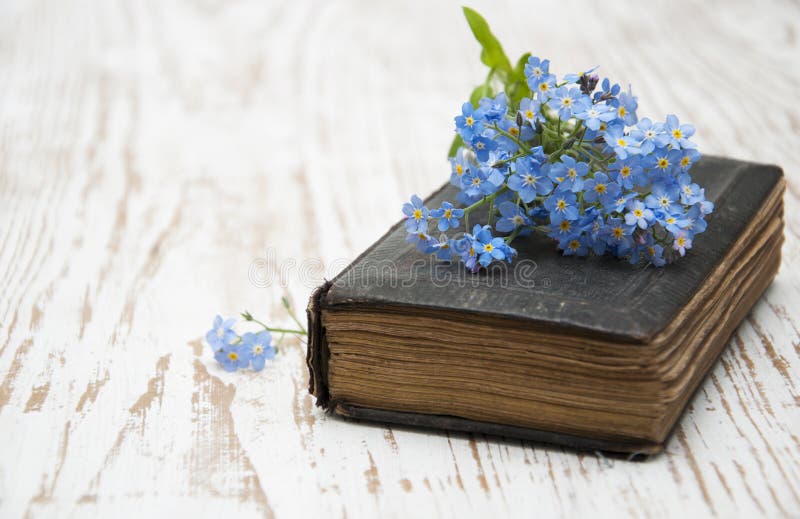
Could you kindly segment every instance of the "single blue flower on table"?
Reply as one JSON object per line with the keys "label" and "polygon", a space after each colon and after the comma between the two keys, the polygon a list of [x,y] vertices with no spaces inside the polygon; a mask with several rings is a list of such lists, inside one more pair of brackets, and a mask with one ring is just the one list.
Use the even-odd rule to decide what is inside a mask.
{"label": "single blue flower on table", "polygon": [[549,212],[550,219],[554,224],[558,224],[563,220],[576,220],[579,216],[579,212],[576,205],[577,201],[576,195],[570,191],[560,191],[553,194],[544,201],[544,206]]}
{"label": "single blue flower on table", "polygon": [[569,88],[562,86],[555,90],[548,101],[548,106],[552,109],[558,111],[559,118],[562,120],[567,120],[571,118],[576,109],[582,112],[588,102],[588,97],[581,93],[578,88]]}
{"label": "single blue flower on table", "polygon": [[560,191],[565,190],[569,190],[576,193],[582,190],[584,185],[584,177],[589,173],[589,165],[584,162],[578,162],[573,158],[568,155],[561,155],[561,161],[548,165],[547,171],[548,177],[558,184],[556,190]]}
{"label": "single blue flower on table", "polygon": [[465,142],[470,142],[474,136],[479,135],[483,129],[484,125],[484,114],[480,109],[475,110],[470,102],[465,102],[462,106],[462,115],[455,116],[456,129]]}
{"label": "single blue flower on table", "polygon": [[276,353],[274,348],[271,343],[271,333],[265,330],[257,333],[245,333],[242,337],[242,346],[247,349],[250,359],[251,366],[255,371],[259,371],[263,369],[267,359],[273,359]]}
{"label": "single blue flower on table", "polygon": [[627,158],[629,154],[635,154],[639,152],[639,150],[634,140],[629,136],[624,134],[624,127],[619,124],[614,124],[607,127],[607,128],[603,135],[607,145],[613,149],[619,159],[623,159]]}
{"label": "single blue flower on table", "polygon": [[226,371],[233,372],[240,368],[246,368],[249,364],[251,360],[251,354],[249,348],[241,342],[236,344],[230,344],[215,352],[215,358],[223,367]]}
{"label": "single blue flower on table", "polygon": [[486,267],[494,260],[510,259],[513,254],[513,249],[507,246],[504,239],[499,237],[493,237],[491,233],[491,227],[487,225],[482,227],[476,224],[473,234],[474,240],[473,246],[478,256],[478,261],[480,265]]}
{"label": "single blue flower on table", "polygon": [[674,238],[673,243],[673,249],[679,252],[682,257],[685,256],[686,250],[692,248],[692,238],[691,233],[685,230],[681,230],[673,234]]}
{"label": "single blue flower on table", "polygon": [[529,157],[522,157],[515,162],[515,173],[508,177],[507,184],[510,189],[518,193],[521,199],[526,203],[530,202],[538,196],[543,196],[549,194],[552,189],[552,182],[542,172],[537,162]]}
{"label": "single blue flower on table", "polygon": [[531,220],[520,206],[512,202],[504,202],[499,205],[499,211],[501,216],[498,220],[495,225],[496,230],[500,232],[512,232],[523,226],[531,225]]}
{"label": "single blue flower on table", "polygon": [[543,60],[536,56],[530,56],[524,68],[524,73],[528,85],[531,91],[535,92],[540,83],[550,76],[549,71],[549,65],[550,63],[548,59]]}
{"label": "single blue flower on table", "polygon": [[695,133],[695,128],[689,124],[680,124],[676,115],[671,114],[667,116],[664,126],[664,133],[660,135],[657,141],[657,146],[671,146],[676,149],[689,148],[695,148],[697,145],[688,139]]}
{"label": "single blue flower on table", "polygon": [[635,128],[631,129],[630,134],[631,138],[638,143],[641,154],[646,155],[651,153],[656,148],[656,142],[660,140],[660,136],[664,134],[664,127],[662,123],[658,122],[653,123],[649,118],[645,117],[638,122]]}
{"label": "single blue flower on table", "polygon": [[207,332],[206,336],[206,340],[210,347],[216,352],[232,343],[238,336],[232,328],[236,321],[234,318],[224,319],[219,315],[217,315],[214,320],[212,325],[212,329]]}
{"label": "single blue flower on table", "polygon": [[600,129],[602,125],[608,123],[616,118],[616,111],[613,107],[609,106],[604,103],[593,104],[589,103],[583,103],[580,110],[576,110],[575,117],[584,121],[585,126],[591,130],[596,131]]}
{"label": "single blue flower on table", "polygon": [[423,201],[416,195],[412,195],[410,203],[404,203],[402,210],[406,218],[405,225],[407,232],[414,233],[421,232],[423,233],[427,231],[428,225],[429,210],[423,203]]}
{"label": "single blue flower on table", "polygon": [[456,229],[459,225],[459,218],[464,217],[464,210],[456,207],[452,204],[446,201],[444,201],[441,208],[429,212],[431,217],[439,219],[438,225],[438,229],[443,232],[451,228]]}
{"label": "single blue flower on table", "polygon": [[631,200],[628,204],[628,211],[625,215],[625,223],[629,225],[635,225],[642,229],[646,229],[653,220],[654,218],[654,214],[652,210],[646,207],[642,201],[638,200]]}
{"label": "single blue flower on table", "polygon": [[602,198],[610,197],[614,200],[620,192],[620,186],[616,183],[611,181],[605,173],[597,172],[594,177],[586,180],[584,184],[584,200],[591,203],[595,203]]}
{"label": "single blue flower on table", "polygon": [[479,136],[475,136],[471,139],[470,144],[476,155],[478,161],[484,163],[488,161],[490,152],[497,149],[498,145],[494,140],[481,135]]}

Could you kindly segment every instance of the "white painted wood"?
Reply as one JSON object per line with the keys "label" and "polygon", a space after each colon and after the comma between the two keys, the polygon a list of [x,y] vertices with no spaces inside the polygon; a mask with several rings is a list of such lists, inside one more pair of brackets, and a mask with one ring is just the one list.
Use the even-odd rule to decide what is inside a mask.
{"label": "white painted wood", "polygon": [[[277,360],[261,373],[224,374],[199,342],[215,313],[248,309],[282,324],[280,283],[255,287],[248,275],[252,261],[274,252],[273,264],[319,258],[325,272],[334,273],[398,219],[400,203],[412,192],[427,193],[449,175],[443,158],[460,102],[485,73],[456,4],[427,2],[203,2],[1,2],[0,14],[0,517],[149,517],[180,513],[197,517],[249,517],[584,516],[798,516],[800,509],[800,293],[798,221],[800,112],[797,108],[799,5],[788,1],[746,2],[476,2],[514,58],[526,49],[550,58],[559,72],[596,65],[640,94],[640,113],[660,117],[669,111],[695,123],[702,151],[781,164],[788,175],[786,246],[781,274],[743,325],[684,417],[665,454],[647,463],[632,463],[517,441],[347,423],[321,414],[307,394],[303,344],[287,341]],[[302,275],[295,269],[286,276],[288,291],[301,309],[320,272]]]}

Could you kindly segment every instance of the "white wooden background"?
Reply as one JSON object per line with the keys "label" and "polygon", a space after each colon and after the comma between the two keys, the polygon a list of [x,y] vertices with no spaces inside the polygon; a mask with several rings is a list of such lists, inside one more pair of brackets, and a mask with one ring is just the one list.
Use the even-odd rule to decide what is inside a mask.
{"label": "white wooden background", "polygon": [[288,269],[285,285],[301,311],[312,285],[341,268],[399,218],[399,206],[410,193],[426,194],[449,175],[444,155],[452,134],[452,117],[470,90],[486,74],[456,2],[294,1],[3,1],[0,8],[0,517],[153,517],[182,512],[197,517],[250,517],[585,516],[800,516],[800,220],[797,215],[800,192],[800,89],[800,6],[796,1],[638,2],[477,2],[514,60],[526,49],[550,58],[559,73],[594,65],[623,84],[632,83],[640,97],[640,113],[660,117],[671,111],[695,124],[702,151],[781,164],[788,175],[786,246],[780,275],[731,341],[662,455],[646,463],[633,463],[518,441],[349,423],[323,415],[308,396],[303,344],[288,340],[277,360],[260,373],[225,374],[200,341],[216,312],[234,315],[244,308],[286,325],[279,303],[281,283],[253,283],[251,266],[262,279],[267,268],[311,258],[322,262],[304,274]]}

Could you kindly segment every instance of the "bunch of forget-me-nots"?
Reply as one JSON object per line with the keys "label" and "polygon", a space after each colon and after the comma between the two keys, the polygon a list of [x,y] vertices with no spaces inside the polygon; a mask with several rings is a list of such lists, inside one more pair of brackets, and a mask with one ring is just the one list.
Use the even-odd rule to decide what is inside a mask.
{"label": "bunch of forget-me-nots", "polygon": [[[408,239],[422,252],[435,254],[442,260],[461,259],[472,272],[495,261],[511,261],[517,252],[510,245],[514,239],[537,231],[552,238],[564,255],[611,254],[635,264],[641,262],[661,266],[685,255],[696,235],[706,230],[705,216],[713,211],[713,204],[705,199],[704,189],[692,181],[689,170],[701,156],[691,138],[696,129],[688,124],[681,124],[675,115],[667,115],[665,122],[637,117],[637,97],[591,71],[558,77],[550,71],[550,61],[525,54],[513,68],[481,16],[465,7],[468,22],[483,48],[482,59],[491,69],[485,83],[476,88],[455,119],[456,141],[451,149],[452,183],[460,189],[455,201],[430,209],[415,195],[403,208]],[[470,229],[469,216],[480,207],[482,219]],[[493,81],[505,86],[495,95]]]}

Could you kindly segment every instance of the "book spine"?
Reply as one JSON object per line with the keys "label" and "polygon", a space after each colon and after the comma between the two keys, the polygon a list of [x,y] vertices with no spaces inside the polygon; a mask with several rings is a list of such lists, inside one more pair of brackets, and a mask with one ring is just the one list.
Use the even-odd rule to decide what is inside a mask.
{"label": "book spine", "polygon": [[306,313],[307,313],[308,327],[307,356],[306,361],[309,372],[309,392],[316,397],[316,405],[326,410],[330,408],[330,394],[328,384],[327,370],[330,353],[324,327],[322,323],[322,308],[327,293],[332,283],[328,280],[326,283],[315,289],[310,298]]}

